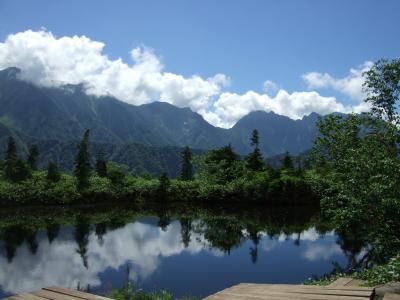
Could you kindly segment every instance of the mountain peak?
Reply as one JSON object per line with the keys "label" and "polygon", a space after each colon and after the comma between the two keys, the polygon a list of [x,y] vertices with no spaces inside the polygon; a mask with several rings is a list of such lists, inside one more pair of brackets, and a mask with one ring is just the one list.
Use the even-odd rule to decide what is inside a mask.
{"label": "mountain peak", "polygon": [[4,78],[13,79],[17,79],[18,76],[21,72],[22,71],[18,68],[14,67],[10,67],[2,70],[0,70],[0,75],[6,77]]}

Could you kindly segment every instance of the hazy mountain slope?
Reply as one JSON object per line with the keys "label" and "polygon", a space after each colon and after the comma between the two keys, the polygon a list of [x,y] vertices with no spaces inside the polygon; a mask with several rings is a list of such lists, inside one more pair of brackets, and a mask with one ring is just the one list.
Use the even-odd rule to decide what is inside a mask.
{"label": "hazy mountain slope", "polygon": [[288,151],[293,154],[298,154],[310,149],[313,145],[313,141],[317,132],[315,124],[319,114],[314,113],[299,120],[293,120],[287,117],[275,114],[274,112],[255,111],[242,118],[230,131],[232,144],[237,151],[241,153],[246,153],[252,150],[249,144],[250,134],[255,127],[259,131],[260,141],[260,147],[265,156],[276,155]]}
{"label": "hazy mountain slope", "polygon": [[246,154],[250,151],[249,140],[252,130],[256,127],[260,133],[261,148],[265,156],[275,155],[288,151],[295,155],[312,147],[312,142],[316,134],[315,121],[318,115],[313,114],[300,120],[293,120],[284,116],[260,111],[251,113],[243,118],[232,129],[224,129],[215,127],[206,122],[201,116],[187,108],[179,108],[166,103],[159,102],[138,106],[129,105],[112,97],[98,97],[87,95],[81,85],[68,85],[61,88],[42,88],[18,79],[18,69],[10,68],[0,71],[0,125],[0,141],[12,133],[25,141],[35,140],[65,142],[78,140],[86,128],[91,129],[91,141],[99,143],[105,143],[117,145],[131,143],[160,147],[165,146],[172,146],[181,147],[187,145],[193,148],[202,149],[211,149],[231,143],[240,154]]}

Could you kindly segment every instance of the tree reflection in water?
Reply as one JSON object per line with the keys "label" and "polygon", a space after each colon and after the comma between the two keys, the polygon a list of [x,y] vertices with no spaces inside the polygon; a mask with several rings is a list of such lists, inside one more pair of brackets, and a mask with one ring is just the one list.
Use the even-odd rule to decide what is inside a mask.
{"label": "tree reflection in water", "polygon": [[89,239],[90,227],[90,223],[88,218],[84,216],[79,215],[77,219],[77,223],[75,229],[74,237],[78,247],[75,251],[81,256],[83,264],[87,270],[88,268],[87,254]]}
{"label": "tree reflection in water", "polygon": [[[286,240],[299,247],[303,241],[309,241],[305,235],[312,233],[315,239],[331,232],[333,228],[323,221],[318,214],[318,210],[310,207],[288,209],[254,207],[250,208],[233,206],[228,209],[198,206],[194,207],[181,204],[175,206],[165,203],[151,207],[109,207],[94,209],[75,208],[67,211],[38,211],[30,215],[22,212],[23,218],[9,218],[0,216],[0,252],[6,259],[6,264],[12,266],[15,255],[26,255],[24,251],[16,253],[26,244],[25,248],[31,256],[46,255],[46,251],[53,249],[52,259],[60,259],[58,254],[67,256],[71,261],[71,267],[75,268],[70,278],[80,275],[74,282],[74,288],[78,284],[83,287],[100,285],[96,275],[110,267],[132,269],[128,277],[136,279],[138,270],[147,276],[157,269],[158,257],[178,254],[184,251],[195,254],[205,251],[212,253],[230,255],[234,249],[245,248],[244,255],[248,257],[250,265],[259,265],[259,255],[265,255],[264,249]],[[367,262],[369,258],[360,254],[365,250],[368,242],[355,232],[338,232],[335,247],[342,250],[347,258],[347,265],[343,268],[353,268]],[[71,251],[78,254],[80,267],[88,272],[77,269]],[[144,216],[155,216],[144,223],[138,222]],[[0,293],[5,280],[0,271]],[[40,281],[39,285],[49,285]],[[272,242],[266,244],[267,239]],[[300,246],[296,253],[300,253]],[[20,264],[25,267],[25,262]]]}

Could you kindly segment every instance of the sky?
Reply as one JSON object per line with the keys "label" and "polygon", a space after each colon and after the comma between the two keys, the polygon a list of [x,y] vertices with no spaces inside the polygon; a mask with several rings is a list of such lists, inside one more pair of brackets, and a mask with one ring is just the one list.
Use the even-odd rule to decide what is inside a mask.
{"label": "sky", "polygon": [[323,115],[334,111],[349,112],[367,111],[368,107],[363,101],[362,75],[378,58],[399,58],[400,1],[396,0],[290,0],[246,0],[158,1],[40,0],[0,0],[0,70],[14,65],[21,69],[21,78],[42,86],[59,86],[83,83],[88,93],[99,96],[111,95],[123,101],[136,105],[157,101],[165,101],[180,107],[189,107],[200,114],[213,125],[228,128],[234,125],[243,116],[254,110],[273,111],[297,120],[314,111]]}

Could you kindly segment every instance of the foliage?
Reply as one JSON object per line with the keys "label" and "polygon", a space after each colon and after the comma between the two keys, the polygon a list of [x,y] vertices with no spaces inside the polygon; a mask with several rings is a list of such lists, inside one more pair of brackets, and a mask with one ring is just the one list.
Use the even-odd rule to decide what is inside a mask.
{"label": "foliage", "polygon": [[333,274],[328,274],[318,277],[311,277],[304,281],[303,284],[306,285],[317,285],[324,286],[328,285],[332,283],[336,280],[342,277],[347,277],[351,276],[350,274],[340,273],[335,273]]}
{"label": "foliage", "polygon": [[107,164],[104,153],[101,150],[96,157],[96,162],[95,167],[97,175],[101,177],[107,177]]}
{"label": "foliage", "polygon": [[239,160],[239,156],[235,153],[230,145],[218,149],[209,151],[207,154],[202,157],[197,158],[196,163],[196,168],[198,171],[198,177],[201,181],[210,183],[221,184],[225,184],[237,178],[242,177],[246,173],[245,166],[243,162]]}
{"label": "foliage", "polygon": [[[111,162],[106,165],[107,174],[107,178],[109,178],[113,184],[123,184],[127,175],[129,174],[129,169],[127,165],[114,163],[115,162]],[[99,177],[103,177],[105,176],[101,176],[98,172]]]}
{"label": "foliage", "polygon": [[390,60],[382,59],[378,61],[367,71],[363,74],[365,78],[364,89],[368,96],[365,101],[372,105],[372,111],[375,115],[392,123],[399,122],[398,109],[398,103],[400,95],[400,58]]}
{"label": "foliage", "polygon": [[160,291],[161,292],[153,291],[148,293],[140,289],[136,290],[133,290],[133,287],[131,283],[127,283],[126,285],[119,289],[114,289],[111,296],[113,299],[120,300],[171,300],[173,299],[172,295],[168,292],[164,290]]}
{"label": "foliage", "polygon": [[254,129],[250,140],[251,142],[251,146],[255,147],[254,148],[252,152],[246,157],[247,168],[250,170],[255,171],[260,171],[262,170],[264,166],[264,162],[262,154],[260,149],[259,148],[259,137],[258,130]]}
{"label": "foliage", "polygon": [[46,177],[48,181],[55,182],[59,181],[60,177],[60,176],[57,165],[51,160],[48,162],[47,175]]}
{"label": "foliage", "polygon": [[158,194],[161,198],[165,198],[167,196],[169,187],[170,185],[170,181],[168,177],[167,173],[163,173],[159,178]]}
{"label": "foliage", "polygon": [[87,186],[91,168],[89,152],[88,148],[89,138],[89,130],[86,130],[81,141],[78,146],[78,152],[75,158],[75,168],[74,173],[78,181],[78,186],[79,188],[83,188]]}
{"label": "foliage", "polygon": [[294,169],[294,165],[293,160],[289,153],[290,152],[285,152],[285,154],[282,159],[281,163],[281,167],[284,169]]}
{"label": "foliage", "polygon": [[27,166],[21,159],[18,155],[15,139],[13,137],[9,137],[6,152],[4,164],[4,170],[5,178],[12,181],[22,181],[30,176],[29,170]]}
{"label": "foliage", "polygon": [[304,284],[309,285],[327,285],[338,279],[342,277],[351,277],[360,279],[365,281],[365,286],[376,286],[392,282],[396,282],[400,281],[400,254],[390,258],[386,264],[377,265],[358,271],[352,271],[345,273],[337,272],[339,273],[328,274],[320,277],[310,278],[305,281]]}
{"label": "foliage", "polygon": [[192,180],[193,178],[193,174],[192,157],[192,153],[189,147],[187,145],[183,150],[181,155],[182,157],[181,167],[181,171],[180,178],[183,180]]}
{"label": "foliage", "polygon": [[39,155],[39,151],[38,146],[34,144],[29,149],[29,151],[27,161],[28,166],[33,170],[37,170],[37,164]]}
{"label": "foliage", "polygon": [[371,286],[375,286],[387,283],[396,281],[400,281],[400,254],[391,258],[386,264],[373,266],[372,268],[366,269],[361,272],[355,273],[355,277],[366,281],[367,285]]}
{"label": "foliage", "polygon": [[400,179],[398,175],[400,171],[400,162],[397,151],[397,128],[392,124],[368,115],[359,116],[355,115],[350,115],[345,118],[338,116],[330,116],[318,122],[320,136],[316,141],[314,156],[321,185],[327,187],[322,193],[321,203],[324,213],[334,221],[339,230],[362,231],[368,233],[373,249],[370,253],[384,260],[388,258],[400,249],[400,235],[397,229],[400,228]]}

